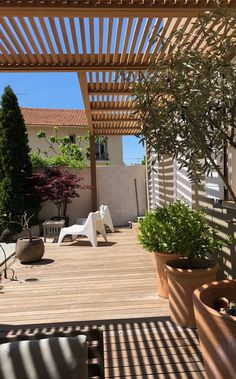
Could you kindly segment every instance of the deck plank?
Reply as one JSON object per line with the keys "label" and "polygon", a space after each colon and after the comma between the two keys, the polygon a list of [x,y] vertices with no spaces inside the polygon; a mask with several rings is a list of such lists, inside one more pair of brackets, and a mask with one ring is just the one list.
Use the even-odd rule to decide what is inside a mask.
{"label": "deck plank", "polygon": [[0,292],[0,333],[10,333],[15,329],[20,334],[24,328],[45,327],[49,328],[56,325],[69,325],[74,324],[89,327],[100,326],[104,329],[105,345],[105,360],[106,378],[124,379],[165,378],[196,379],[205,377],[196,331],[175,326],[168,317],[168,301],[158,296],[156,290],[155,268],[151,255],[144,251],[137,242],[136,235],[133,230],[122,228],[115,233],[108,235],[108,244],[104,243],[99,236],[99,247],[93,249],[85,239],[74,242],[66,242],[60,247],[51,242],[46,242],[46,252],[43,260],[39,263],[23,265],[17,262],[13,265],[18,281],[4,280]]}

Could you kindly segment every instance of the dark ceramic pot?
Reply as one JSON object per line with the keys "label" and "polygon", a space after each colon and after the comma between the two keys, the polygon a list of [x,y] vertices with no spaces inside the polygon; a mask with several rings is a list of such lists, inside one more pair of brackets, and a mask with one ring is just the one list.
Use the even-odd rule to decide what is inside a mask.
{"label": "dark ceramic pot", "polygon": [[40,238],[32,238],[31,242],[29,238],[19,238],[17,241],[16,246],[16,250],[15,252],[17,257],[20,261],[22,263],[26,263],[35,262],[40,260],[44,254],[45,248],[43,240]]}

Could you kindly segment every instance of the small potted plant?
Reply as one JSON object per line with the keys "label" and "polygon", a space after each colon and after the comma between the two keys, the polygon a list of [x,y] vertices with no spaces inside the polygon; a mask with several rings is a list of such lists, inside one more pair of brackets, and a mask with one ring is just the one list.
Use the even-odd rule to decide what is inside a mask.
{"label": "small potted plant", "polygon": [[21,263],[28,263],[38,261],[42,258],[45,250],[44,243],[42,239],[43,238],[33,237],[31,230],[29,226],[29,222],[33,215],[28,217],[26,211],[23,215],[19,215],[17,220],[12,220],[11,215],[9,215],[8,227],[3,232],[1,238],[1,242],[11,242],[14,238],[15,232],[15,228],[10,226],[16,225],[19,227],[17,231],[27,231],[29,237],[18,238],[16,244],[15,253],[17,257]]}
{"label": "small potted plant", "polygon": [[138,238],[143,247],[147,250],[154,253],[156,263],[157,279],[157,286],[158,294],[163,297],[168,298],[168,285],[165,265],[167,261],[174,259],[183,254],[181,245],[183,232],[180,227],[183,221],[182,212],[182,208],[181,203],[177,202],[162,208],[159,207],[152,211],[146,213],[144,218],[140,220],[138,231]]}
{"label": "small potted plant", "polygon": [[[183,326],[195,327],[195,322],[192,301],[192,294],[194,289],[205,283],[215,280],[218,267],[215,261],[208,259],[209,254],[216,256],[223,245],[228,244],[219,238],[217,231],[209,226],[205,219],[204,212],[200,210],[195,210],[191,208],[182,201],[177,201],[162,208],[157,208],[153,211],[147,213],[144,218],[140,223],[138,239],[146,249],[155,253],[157,268],[157,280],[159,295],[169,297],[171,318],[174,322]],[[196,281],[192,281],[194,277]]]}
{"label": "small potted plant", "polygon": [[181,202],[177,202],[176,206],[182,217],[175,223],[176,231],[178,238],[176,247],[177,251],[183,255],[185,259],[174,259],[166,263],[169,292],[169,297],[170,317],[175,323],[184,327],[194,328],[196,325],[194,314],[192,296],[195,289],[204,284],[216,280],[216,274],[219,268],[215,259],[219,254],[223,246],[227,246],[230,242],[230,239],[224,240],[219,236],[216,229],[209,226],[207,222],[203,211],[193,209]]}

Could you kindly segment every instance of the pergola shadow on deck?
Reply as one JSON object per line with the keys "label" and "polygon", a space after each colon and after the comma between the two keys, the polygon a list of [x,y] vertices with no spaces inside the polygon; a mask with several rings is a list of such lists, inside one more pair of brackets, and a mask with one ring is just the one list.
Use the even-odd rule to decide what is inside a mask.
{"label": "pergola shadow on deck", "polygon": [[137,241],[135,230],[122,228],[113,234],[109,234],[107,245],[99,236],[99,244],[97,248],[92,248],[87,240],[83,239],[75,242],[64,242],[60,248],[54,243],[47,243],[44,259],[40,263],[21,265],[18,261],[13,265],[18,281],[13,282],[4,280],[0,294],[0,338],[5,336],[24,335],[38,333],[41,328],[49,333],[56,329],[91,328],[95,326],[100,326],[104,329],[106,378],[204,378],[204,372],[196,332],[192,330],[175,326],[168,317],[168,300],[158,297],[156,290],[155,268],[151,256],[141,248]]}

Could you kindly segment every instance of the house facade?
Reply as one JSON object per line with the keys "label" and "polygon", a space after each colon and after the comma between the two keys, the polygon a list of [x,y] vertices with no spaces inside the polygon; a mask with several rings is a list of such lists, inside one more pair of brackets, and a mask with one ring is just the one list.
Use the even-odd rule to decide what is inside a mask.
{"label": "house facade", "polygon": [[[37,132],[42,131],[46,133],[46,137],[48,138],[55,133],[53,128],[58,127],[58,134],[60,137],[69,136],[72,142],[76,144],[76,136],[84,136],[88,134],[88,125],[86,115],[84,110],[74,109],[59,109],[37,108],[21,108],[22,114],[24,118],[27,129],[30,147],[33,152],[37,152],[39,150],[42,152],[47,152],[50,156],[54,153],[48,149],[50,148],[44,138],[40,139],[36,136]],[[96,143],[96,155],[97,165],[109,165],[116,166],[123,165],[123,160],[122,137],[115,135],[113,136],[108,136],[104,141]]]}

